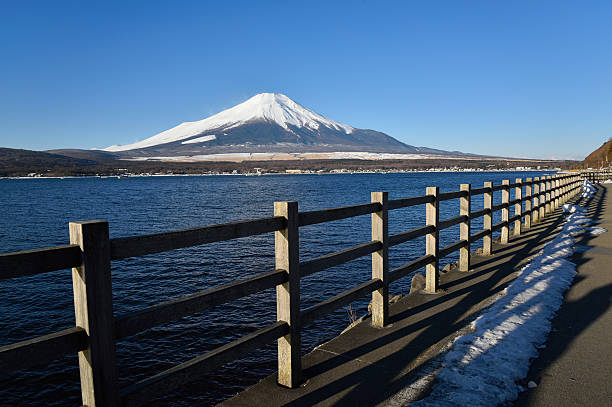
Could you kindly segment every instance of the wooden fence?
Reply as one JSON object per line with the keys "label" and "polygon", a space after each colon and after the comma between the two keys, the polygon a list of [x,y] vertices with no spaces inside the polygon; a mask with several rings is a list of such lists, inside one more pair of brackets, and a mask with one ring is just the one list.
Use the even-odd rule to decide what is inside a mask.
{"label": "wooden fence", "polygon": [[[385,326],[388,322],[389,284],[425,267],[427,292],[435,293],[439,288],[439,260],[459,250],[459,270],[470,271],[470,244],[483,239],[483,255],[492,254],[493,231],[501,231],[501,243],[507,243],[511,232],[520,235],[579,191],[582,178],[577,174],[570,174],[503,181],[499,186],[486,181],[483,188],[472,188],[470,184],[462,184],[458,191],[440,193],[438,186],[426,188],[426,195],[390,200],[387,192],[372,192],[371,203],[299,213],[297,202],[275,202],[273,217],[126,238],[110,239],[107,221],[70,222],[70,245],[11,253],[0,255],[0,280],[71,268],[76,319],[75,327],[0,348],[0,369],[6,372],[46,363],[70,353],[78,352],[83,404],[89,406],[137,405],[233,360],[274,341],[278,344],[278,380],[280,385],[293,388],[301,384],[301,330],[315,320],[364,296],[371,295],[372,325]],[[114,317],[111,290],[111,261],[272,232],[275,234],[275,270],[142,309],[129,315]],[[276,287],[277,322],[195,358],[122,389],[118,387],[115,347],[117,341],[148,329],[272,287]],[[305,261],[299,258],[299,227],[343,219],[371,214],[372,240],[350,248]],[[372,279],[366,282],[306,309],[300,309],[300,278],[367,255],[372,257]],[[426,205],[426,225],[389,236],[388,217],[390,211],[417,205]],[[426,237],[425,255],[389,271],[388,248],[420,237]],[[459,216],[439,220],[439,202],[459,199]],[[439,231],[460,224],[459,240],[445,247],[439,247]],[[478,195],[484,195],[484,209],[471,211],[471,199]],[[471,219],[483,217],[483,229],[472,234]],[[493,194],[501,192],[501,203],[493,206]],[[493,213],[501,211],[501,222],[493,225]],[[515,199],[510,200],[512,189]]]}
{"label": "wooden fence", "polygon": [[612,179],[612,170],[608,169],[609,170],[591,170],[581,171],[582,178],[587,180],[593,183],[599,183],[604,182],[607,180]]}

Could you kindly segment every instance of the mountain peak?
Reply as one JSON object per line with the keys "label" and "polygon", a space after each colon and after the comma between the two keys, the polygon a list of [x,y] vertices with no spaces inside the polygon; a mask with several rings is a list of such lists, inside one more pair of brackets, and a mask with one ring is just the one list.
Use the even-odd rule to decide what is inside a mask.
{"label": "mountain peak", "polygon": [[116,145],[103,149],[107,151],[123,151],[149,147],[161,144],[184,140],[210,132],[209,140],[214,139],[212,133],[220,133],[250,122],[262,121],[275,123],[287,131],[291,131],[291,126],[316,130],[323,126],[349,135],[354,131],[353,127],[326,118],[302,106],[283,94],[277,93],[260,93],[242,103],[199,121],[185,122],[175,127],[142,141],[122,146]]}

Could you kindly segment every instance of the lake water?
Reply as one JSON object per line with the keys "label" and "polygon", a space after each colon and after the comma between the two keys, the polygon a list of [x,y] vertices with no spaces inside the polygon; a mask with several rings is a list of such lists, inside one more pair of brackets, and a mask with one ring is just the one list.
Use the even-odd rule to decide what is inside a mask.
{"label": "lake water", "polygon": [[[269,216],[273,215],[273,201],[297,200],[301,211],[321,209],[370,202],[370,191],[389,191],[390,199],[423,195],[427,186],[439,186],[442,191],[458,190],[460,183],[470,183],[477,189],[485,182],[546,175],[542,172],[343,174],[309,175],[157,177],[46,179],[0,179],[0,253],[68,244],[68,221],[102,219],[109,222],[111,238],[152,233]],[[273,233],[113,262],[112,277],[115,316],[166,300],[183,296],[274,268]],[[141,333],[117,344],[120,384],[125,386],[199,355],[275,321],[275,297],[273,288],[265,291]],[[70,270],[64,270],[36,276],[0,281],[0,346],[74,326],[74,311]],[[10,373],[0,372],[0,404],[26,406],[81,405],[77,356],[70,355],[49,365]],[[275,343],[180,388],[160,400],[160,404],[177,406],[210,405],[228,398],[273,372],[276,367]],[[370,216],[361,217],[299,228],[301,261],[370,241]],[[370,257],[365,257],[302,279],[301,305],[303,309],[370,279]],[[318,321],[303,330],[303,351],[308,352],[315,346],[335,336],[349,324],[346,307]],[[390,234],[425,225],[425,211],[422,205],[390,212]],[[396,267],[424,255],[424,237],[390,249],[390,267]],[[440,220],[458,215],[458,200],[441,203]],[[441,232],[441,247],[458,240],[460,230],[456,226]],[[410,277],[391,284],[390,294],[409,293]],[[367,313],[368,298],[351,304],[359,316]],[[472,198],[473,211],[482,209],[482,195]],[[482,218],[472,222],[473,233],[482,228]],[[441,261],[441,266],[458,259],[455,253]],[[495,193],[495,204],[500,202],[500,193]],[[498,213],[493,223],[500,221]]]}

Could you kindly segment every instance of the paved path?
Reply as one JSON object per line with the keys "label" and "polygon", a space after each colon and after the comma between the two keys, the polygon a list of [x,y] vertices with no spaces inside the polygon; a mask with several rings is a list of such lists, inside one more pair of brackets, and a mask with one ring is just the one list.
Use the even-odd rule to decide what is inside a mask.
{"label": "paved path", "polygon": [[596,225],[606,229],[610,232],[595,236],[586,236],[579,242],[578,251],[570,260],[577,264],[578,273],[571,288],[566,295],[565,301],[553,322],[553,330],[548,338],[547,347],[533,364],[528,379],[537,383],[538,387],[527,391],[520,396],[516,406],[552,406],[556,407],[573,406],[612,406],[612,207],[609,203],[612,186],[604,183],[589,207],[589,212],[596,221]]}
{"label": "paved path", "polygon": [[[493,256],[473,256],[473,269],[469,272],[451,271],[440,276],[444,293],[434,295],[417,292],[406,296],[390,307],[392,325],[383,329],[371,327],[368,319],[334,339],[318,347],[303,358],[305,385],[296,389],[288,389],[277,386],[275,374],[270,376],[231,399],[224,402],[224,406],[302,406],[325,405],[368,406],[383,403],[414,380],[419,375],[418,369],[439,353],[440,349],[474,318],[481,309],[514,278],[514,272],[546,242],[554,238],[555,231],[562,221],[558,210],[518,238],[513,238],[508,245],[495,244]],[[597,307],[608,309],[611,286],[607,285],[595,294],[608,300]],[[601,270],[605,268],[605,264],[594,268]],[[608,345],[599,344],[598,350]]]}

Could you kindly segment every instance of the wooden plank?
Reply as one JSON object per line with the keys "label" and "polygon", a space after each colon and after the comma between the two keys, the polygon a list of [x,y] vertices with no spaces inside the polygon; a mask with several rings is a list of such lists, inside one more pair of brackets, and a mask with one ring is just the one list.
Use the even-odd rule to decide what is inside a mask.
{"label": "wooden plank", "polygon": [[458,190],[460,191],[454,191],[450,192],[440,193],[439,197],[439,201],[443,201],[460,198],[466,196],[466,192],[464,191]]}
{"label": "wooden plank", "polygon": [[352,289],[348,290],[333,297],[308,308],[304,310],[301,316],[301,319],[303,326],[307,326],[316,320],[332,312],[341,307],[349,304],[360,298],[365,296],[376,290],[381,288],[383,284],[379,279],[367,281]]}
{"label": "wooden plank", "polygon": [[471,224],[470,220],[471,206],[471,184],[461,184],[459,188],[467,194],[464,197],[460,198],[460,216],[464,216],[464,220],[460,225],[460,239],[466,242],[465,246],[460,248],[459,259],[459,271],[469,271],[471,250],[470,245],[470,236]]}
{"label": "wooden plank", "polygon": [[545,177],[541,177],[540,180],[540,187],[539,206],[538,211],[539,209],[539,217],[540,221],[542,221],[546,215],[545,211],[546,205],[546,186]]}
{"label": "wooden plank", "polygon": [[212,307],[238,299],[287,282],[288,276],[285,270],[276,270],[262,273],[247,278],[176,299],[157,304],[117,318],[115,322],[115,338],[119,340],[150,328],[173,321],[194,313],[201,312]]}
{"label": "wooden plank", "polygon": [[0,347],[0,371],[6,374],[13,371],[40,365],[44,365],[51,361],[58,359],[68,354],[75,353],[87,348],[87,335],[84,329],[77,327],[73,327],[65,330],[4,346]]}
{"label": "wooden plank", "polygon": [[493,225],[492,229],[493,231],[497,231],[503,228],[503,227],[508,225],[508,222],[504,221],[498,223],[494,225]]}
{"label": "wooden plank", "polygon": [[538,223],[540,219],[539,214],[540,191],[540,184],[539,177],[535,177],[534,179],[533,188],[533,193],[532,198],[533,202],[532,215],[532,223]]}
{"label": "wooden plank", "polygon": [[487,208],[484,208],[484,209],[470,213],[470,219],[473,219],[478,218],[485,215],[490,214],[491,210]]}
{"label": "wooden plank", "polygon": [[516,222],[521,220],[522,216],[519,214],[520,215],[515,215],[509,218],[508,221],[509,224],[512,224],[512,222]]}
{"label": "wooden plank", "polygon": [[522,179],[518,177],[515,181],[515,200],[511,202],[514,206],[514,211],[515,215],[513,219],[514,223],[514,236],[521,236],[522,218]]}
{"label": "wooden plank", "polygon": [[425,235],[429,233],[433,233],[435,231],[435,227],[431,225],[427,225],[421,227],[412,229],[407,231],[392,235],[389,238],[389,246],[391,247]]}
{"label": "wooden plank", "polygon": [[531,228],[532,218],[532,214],[533,184],[532,178],[526,178],[525,185],[526,185],[525,190],[525,195],[524,199],[525,203],[524,224],[525,229],[529,230]]}
{"label": "wooden plank", "polygon": [[276,216],[266,218],[214,225],[155,234],[113,239],[111,241],[111,259],[115,260],[146,255],[194,246],[256,235],[277,231],[286,227],[286,220],[281,217]]}
{"label": "wooden plank", "polygon": [[505,209],[509,208],[509,202],[503,202],[497,205],[494,205],[492,208],[492,212],[494,212]]}
{"label": "wooden plank", "polygon": [[396,268],[390,271],[390,275],[389,279],[391,283],[402,278],[427,265],[436,260],[433,255],[424,255],[406,264]]}
{"label": "wooden plank", "polygon": [[166,394],[172,390],[192,381],[199,379],[202,374],[214,371],[224,364],[242,357],[285,335],[290,331],[287,322],[279,321],[220,347],[203,355],[194,358],[146,379],[140,381],[122,390],[121,395],[125,406],[135,406],[147,404],[147,401],[158,395]]}
{"label": "wooden plank", "polygon": [[82,265],[72,269],[72,273],[76,326],[84,329],[89,338],[88,348],[78,353],[83,406],[119,406],[118,379],[116,365],[114,333],[114,320],[112,302],[112,290],[110,264],[110,242],[107,222],[94,220],[82,222],[69,222],[70,243],[79,245],[82,255]]}
{"label": "wooden plank", "polygon": [[433,202],[434,197],[426,195],[421,196],[405,198],[389,200],[388,205],[389,205],[388,210],[392,210],[397,209],[414,206],[416,205],[429,203]]}
{"label": "wooden plank", "polygon": [[470,242],[475,242],[486,236],[489,232],[488,230],[484,229],[470,236]]}
{"label": "wooden plank", "polygon": [[322,256],[300,263],[300,273],[302,278],[321,271],[356,259],[370,254],[380,249],[383,243],[376,241],[372,241]]}
{"label": "wooden plank", "polygon": [[380,210],[380,206],[377,202],[357,205],[349,206],[319,210],[299,213],[299,226],[304,226],[327,222],[369,214]]}
{"label": "wooden plank", "polygon": [[389,237],[388,214],[388,192],[371,192],[371,201],[374,203],[379,203],[381,207],[381,211],[372,213],[371,218],[371,237],[373,241],[379,241],[381,245],[380,249],[372,253],[371,257],[372,271],[372,280],[379,279],[382,283],[382,287],[372,292],[371,307],[372,325],[378,327],[383,327],[388,324],[389,308],[388,270],[389,266]]}
{"label": "wooden plank", "polygon": [[438,230],[443,230],[469,220],[469,216],[465,215],[461,215],[459,216],[443,220],[440,220],[438,226]]}
{"label": "wooden plank", "polygon": [[503,190],[505,186],[502,184],[498,185],[492,186],[492,190],[493,192],[498,191],[499,191]]}
{"label": "wooden plank", "polygon": [[296,389],[302,382],[301,355],[300,291],[299,246],[299,218],[297,202],[274,202],[274,216],[283,216],[286,220],[286,228],[275,232],[275,257],[276,269],[285,270],[288,274],[288,281],[276,287],[277,311],[277,321],[289,324],[289,332],[277,340],[278,367],[278,383],[283,386]]}
{"label": "wooden plank", "polygon": [[468,240],[460,240],[439,249],[439,259],[443,258],[456,251],[468,245]]}
{"label": "wooden plank", "polygon": [[492,192],[492,188],[488,187],[485,187],[481,188],[471,189],[471,195],[473,196]]}
{"label": "wooden plank", "polygon": [[505,187],[502,190],[502,203],[504,206],[501,211],[502,222],[505,222],[501,230],[500,242],[503,244],[507,244],[509,241],[509,222],[508,224],[509,216],[509,201],[510,193],[509,180],[503,180],[501,184]]}
{"label": "wooden plank", "polygon": [[484,188],[490,188],[491,192],[484,193],[483,198],[483,207],[487,212],[483,218],[483,229],[487,231],[483,239],[483,245],[482,249],[483,255],[491,255],[492,251],[492,224],[493,214],[492,205],[493,201],[492,182],[484,182]]}
{"label": "wooden plank", "polygon": [[0,254],[0,280],[33,275],[74,267],[80,265],[81,261],[81,252],[78,245],[65,245],[53,247]]}
{"label": "wooden plank", "polygon": [[439,187],[427,187],[426,192],[427,195],[432,195],[435,197],[435,201],[426,205],[426,225],[434,226],[435,230],[433,232],[426,235],[426,254],[434,256],[434,261],[427,264],[426,267],[426,282],[425,291],[431,293],[437,293],[439,282],[439,265],[438,261],[439,257],[439,202],[437,198],[439,194]]}

